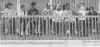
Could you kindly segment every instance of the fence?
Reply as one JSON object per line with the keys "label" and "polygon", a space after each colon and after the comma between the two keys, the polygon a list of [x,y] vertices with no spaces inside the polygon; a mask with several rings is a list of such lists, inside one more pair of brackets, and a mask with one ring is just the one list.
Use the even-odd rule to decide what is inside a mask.
{"label": "fence", "polygon": [[72,38],[70,37],[74,38],[78,38],[87,37],[99,36],[100,32],[100,24],[99,19],[100,21],[100,16],[88,16],[84,17],[76,16],[67,17],[69,16],[63,17],[59,17],[59,18],[52,16],[19,16],[21,17],[15,16],[11,17],[5,16],[7,17],[2,17],[1,20],[1,30],[2,34],[7,35],[17,36],[21,37],[36,36],[38,38],[45,36],[44,38],[48,37],[50,39],[52,37],[57,37],[55,38],[59,37],[62,38],[60,37],[68,38]]}

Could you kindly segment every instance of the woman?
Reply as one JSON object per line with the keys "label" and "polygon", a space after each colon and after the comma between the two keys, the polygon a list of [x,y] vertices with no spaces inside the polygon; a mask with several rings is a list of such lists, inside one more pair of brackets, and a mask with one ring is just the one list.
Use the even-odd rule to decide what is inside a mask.
{"label": "woman", "polygon": [[83,5],[85,4],[81,4],[81,5],[78,12],[79,13],[79,17],[77,19],[77,31],[79,32],[79,36],[85,36],[83,37],[87,36],[88,32],[87,34],[88,31],[86,29],[86,23],[85,25],[86,21],[86,18],[88,11],[87,11],[85,6]]}

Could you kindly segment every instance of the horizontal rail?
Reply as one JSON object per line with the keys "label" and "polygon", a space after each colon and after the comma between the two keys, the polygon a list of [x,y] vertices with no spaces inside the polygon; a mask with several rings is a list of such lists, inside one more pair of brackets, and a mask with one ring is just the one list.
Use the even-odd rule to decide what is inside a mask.
{"label": "horizontal rail", "polygon": [[[2,17],[57,17],[57,16],[53,16],[53,15],[35,15],[35,16],[2,16]],[[100,17],[100,15],[87,15],[87,16],[76,16],[76,15],[72,15],[72,16],[61,16],[61,17]],[[59,17],[59,16],[58,17]]]}

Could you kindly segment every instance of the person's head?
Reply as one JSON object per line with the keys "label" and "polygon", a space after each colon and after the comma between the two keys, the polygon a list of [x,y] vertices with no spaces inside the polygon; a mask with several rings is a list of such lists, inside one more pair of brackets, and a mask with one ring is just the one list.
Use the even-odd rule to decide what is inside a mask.
{"label": "person's head", "polygon": [[24,8],[25,8],[25,5],[22,5],[19,7]]}
{"label": "person's head", "polygon": [[5,8],[7,8],[11,9],[13,5],[12,3],[7,3],[6,5],[5,3]]}
{"label": "person's head", "polygon": [[94,7],[90,7],[90,10],[94,10]]}
{"label": "person's head", "polygon": [[91,12],[94,11],[94,7],[89,7],[89,9],[87,9]]}
{"label": "person's head", "polygon": [[70,5],[71,4],[67,3],[63,5],[63,10],[69,10],[70,9]]}
{"label": "person's head", "polygon": [[48,2],[46,5],[47,10],[48,9],[50,9],[50,4]]}
{"label": "person's head", "polygon": [[86,10],[86,9],[83,5],[82,7],[81,5],[80,10]]}
{"label": "person's head", "polygon": [[79,2],[81,3],[77,4],[78,9],[85,10],[86,10],[86,4],[83,2]]}
{"label": "person's head", "polygon": [[21,5],[20,8],[23,10],[25,10],[25,5]]}
{"label": "person's head", "polygon": [[29,5],[33,6],[36,6],[36,2],[33,2]]}

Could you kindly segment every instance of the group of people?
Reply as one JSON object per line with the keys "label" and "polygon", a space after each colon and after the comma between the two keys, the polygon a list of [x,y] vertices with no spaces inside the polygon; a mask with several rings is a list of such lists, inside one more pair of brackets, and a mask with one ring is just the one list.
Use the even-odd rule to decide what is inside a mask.
{"label": "group of people", "polygon": [[[98,15],[98,12],[95,10],[95,8],[92,6],[91,7],[85,7],[85,5],[82,4],[81,3],[79,9],[77,11],[74,11],[74,8],[72,9],[70,3],[61,4],[61,3],[59,3],[55,5],[51,5],[50,3],[47,3],[46,8],[44,10],[41,11],[41,10],[37,9],[36,6],[37,5],[36,2],[32,2],[32,3],[30,3],[30,6],[29,9],[27,9],[25,8],[26,6],[24,4],[20,5],[20,9],[24,13],[24,16],[26,13],[27,15],[42,15],[43,14],[43,15],[51,15],[54,14],[55,15],[56,14],[56,15]],[[14,15],[16,15],[17,14],[17,10],[14,10],[12,6],[14,5],[12,3],[7,3],[7,4],[5,4],[5,7],[3,11],[1,11],[1,13],[8,14],[8,15],[11,14],[13,12]],[[10,12],[11,12],[11,13]],[[8,13],[9,13],[9,14]],[[44,14],[45,13],[45,14]]]}
{"label": "group of people", "polygon": [[[29,15],[29,16],[34,16],[34,15],[52,15],[52,16],[60,16],[61,18],[62,16],[74,16],[75,14],[76,16],[79,15],[79,16],[87,16],[87,15],[98,15],[98,12],[94,8],[94,7],[89,7],[90,8],[86,7],[84,5],[80,5],[80,6],[79,8],[78,11],[75,11],[70,8],[70,4],[68,3],[62,5],[59,3],[54,6],[53,6],[48,3],[45,9],[43,11],[40,11],[36,8],[36,2],[33,2],[30,5],[29,9],[28,10],[25,9],[26,6],[25,5],[22,5],[20,6],[23,13],[23,15],[26,15],[27,14],[27,17]],[[17,10],[12,10],[12,7],[11,6],[13,6],[13,4],[9,3],[5,5],[5,8],[4,11],[1,12],[4,13],[5,15],[13,16],[14,15],[14,16],[17,15]],[[20,24],[23,24],[24,23],[24,26],[23,27],[25,28],[27,24],[23,22],[25,22],[25,19],[21,18],[20,19],[23,19],[23,21],[20,21]],[[34,26],[36,26],[37,23],[37,27],[39,23],[38,23],[38,21],[36,21],[35,20],[33,21],[34,22]],[[57,29],[60,29],[62,27],[52,26],[55,27],[54,29],[51,29],[51,30],[55,30],[55,28]],[[63,24],[59,22],[53,22],[55,25],[57,24],[58,26],[60,24]],[[70,28],[73,28],[72,25],[71,25],[72,23],[70,23],[70,25],[69,24]],[[83,20],[84,18],[83,18],[81,22],[85,23],[84,21],[86,20]],[[77,26],[77,31],[81,27]],[[41,26],[43,25],[46,26],[46,23],[44,23]],[[83,26],[84,30],[85,30],[85,25]],[[58,32],[58,34],[59,34],[58,30],[53,32]],[[53,24],[50,24],[51,27]],[[81,25],[79,23],[76,24]],[[30,29],[32,25],[30,26],[30,24],[29,25],[30,26]],[[73,30],[73,29],[69,29],[69,30]],[[86,31],[82,31],[86,33]],[[12,24],[14,24],[14,22],[13,23],[11,22]],[[64,32],[67,32],[67,31],[64,31]],[[70,31],[70,32],[73,32],[73,31]],[[11,21],[11,19],[9,21]],[[78,21],[80,20],[78,19]],[[45,20],[43,20],[44,22]],[[50,20],[52,21],[51,19]],[[13,26],[11,25],[11,26]],[[36,27],[36,28],[38,28]],[[35,29],[35,30],[37,30]],[[43,13],[43,14],[42,13]],[[45,13],[45,14],[44,13]],[[86,19],[86,18],[85,18]],[[41,20],[41,19],[40,19]],[[76,19],[75,19],[76,20]],[[30,23],[30,22],[29,22]],[[41,23],[42,23],[42,22]],[[67,23],[66,24],[67,24]],[[87,23],[88,24],[88,23]],[[15,26],[15,25],[14,25]],[[35,27],[34,27],[35,28]],[[46,27],[45,27],[46,28]],[[82,28],[82,27],[81,28]],[[32,30],[32,29],[31,29]],[[65,29],[66,30],[66,29]],[[33,31],[32,31],[33,32]]]}

